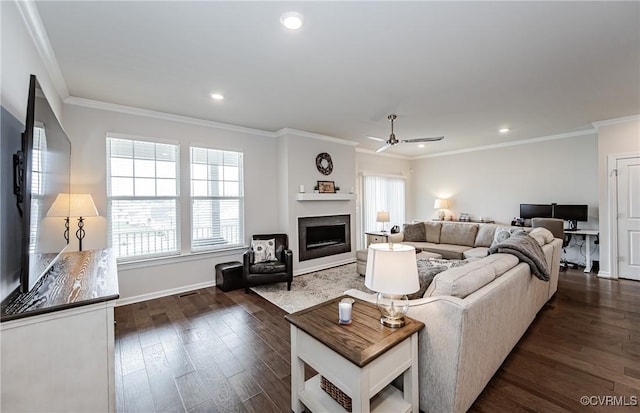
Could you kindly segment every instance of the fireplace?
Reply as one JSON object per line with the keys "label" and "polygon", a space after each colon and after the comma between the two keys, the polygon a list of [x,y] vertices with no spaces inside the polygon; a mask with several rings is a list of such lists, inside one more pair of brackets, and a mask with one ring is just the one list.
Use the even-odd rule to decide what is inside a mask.
{"label": "fireplace", "polygon": [[350,215],[347,214],[343,215],[337,215],[314,217],[306,217],[298,218],[299,261],[303,261],[352,251],[351,250]]}

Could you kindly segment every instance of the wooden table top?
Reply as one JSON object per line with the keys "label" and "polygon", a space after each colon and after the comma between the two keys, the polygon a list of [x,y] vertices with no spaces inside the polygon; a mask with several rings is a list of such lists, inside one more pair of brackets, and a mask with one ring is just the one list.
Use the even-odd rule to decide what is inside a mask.
{"label": "wooden table top", "polygon": [[31,291],[17,295],[1,312],[0,321],[6,321],[87,305],[118,299],[119,293],[115,253],[110,249],[77,252],[63,253],[57,263],[39,280]]}
{"label": "wooden table top", "polygon": [[424,327],[424,323],[405,316],[405,326],[393,329],[380,324],[380,312],[376,305],[361,300],[355,299],[352,310],[352,325],[342,325],[338,323],[338,302],[347,296],[342,296],[337,298],[285,316],[286,320],[347,359],[356,365],[362,367],[374,360],[391,348]]}

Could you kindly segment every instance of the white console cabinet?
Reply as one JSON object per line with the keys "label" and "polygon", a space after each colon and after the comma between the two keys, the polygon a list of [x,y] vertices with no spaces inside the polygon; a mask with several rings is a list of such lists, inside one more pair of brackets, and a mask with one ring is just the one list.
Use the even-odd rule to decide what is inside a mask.
{"label": "white console cabinet", "polygon": [[118,295],[115,260],[109,250],[69,253],[64,256],[60,265],[33,289],[40,289],[18,297],[17,303],[3,310],[0,332],[2,369],[1,374],[1,412],[115,412],[114,335],[114,303]]}

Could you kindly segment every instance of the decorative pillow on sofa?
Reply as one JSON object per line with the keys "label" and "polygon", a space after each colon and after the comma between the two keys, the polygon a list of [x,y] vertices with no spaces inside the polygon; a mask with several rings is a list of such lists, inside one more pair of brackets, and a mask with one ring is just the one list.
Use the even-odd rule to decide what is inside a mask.
{"label": "decorative pillow on sofa", "polygon": [[415,224],[405,224],[403,229],[404,237],[403,241],[414,242],[422,242],[426,241],[426,232],[425,227],[423,221]]}
{"label": "decorative pillow on sofa", "polygon": [[276,260],[275,253],[275,239],[268,239],[266,240],[252,240],[252,248],[254,252],[254,263],[258,263],[263,262],[272,261]]}
{"label": "decorative pillow on sofa", "polygon": [[436,275],[450,268],[463,266],[469,262],[468,260],[455,260],[433,259],[417,259],[418,272],[420,288],[417,292],[407,295],[410,300],[422,298]]}
{"label": "decorative pillow on sofa", "polygon": [[504,241],[512,236],[512,235],[520,233],[527,233],[523,229],[519,228],[505,227],[499,227],[495,229],[494,239],[491,245],[492,247]]}

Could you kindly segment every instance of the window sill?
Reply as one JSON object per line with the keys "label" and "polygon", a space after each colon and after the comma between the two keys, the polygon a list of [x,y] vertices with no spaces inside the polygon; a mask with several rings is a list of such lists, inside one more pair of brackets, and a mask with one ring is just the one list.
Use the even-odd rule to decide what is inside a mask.
{"label": "window sill", "polygon": [[192,252],[169,256],[155,257],[117,262],[118,270],[129,270],[159,266],[184,262],[188,262],[215,258],[228,256],[236,258],[250,247],[247,246],[243,246],[220,250],[212,251]]}

